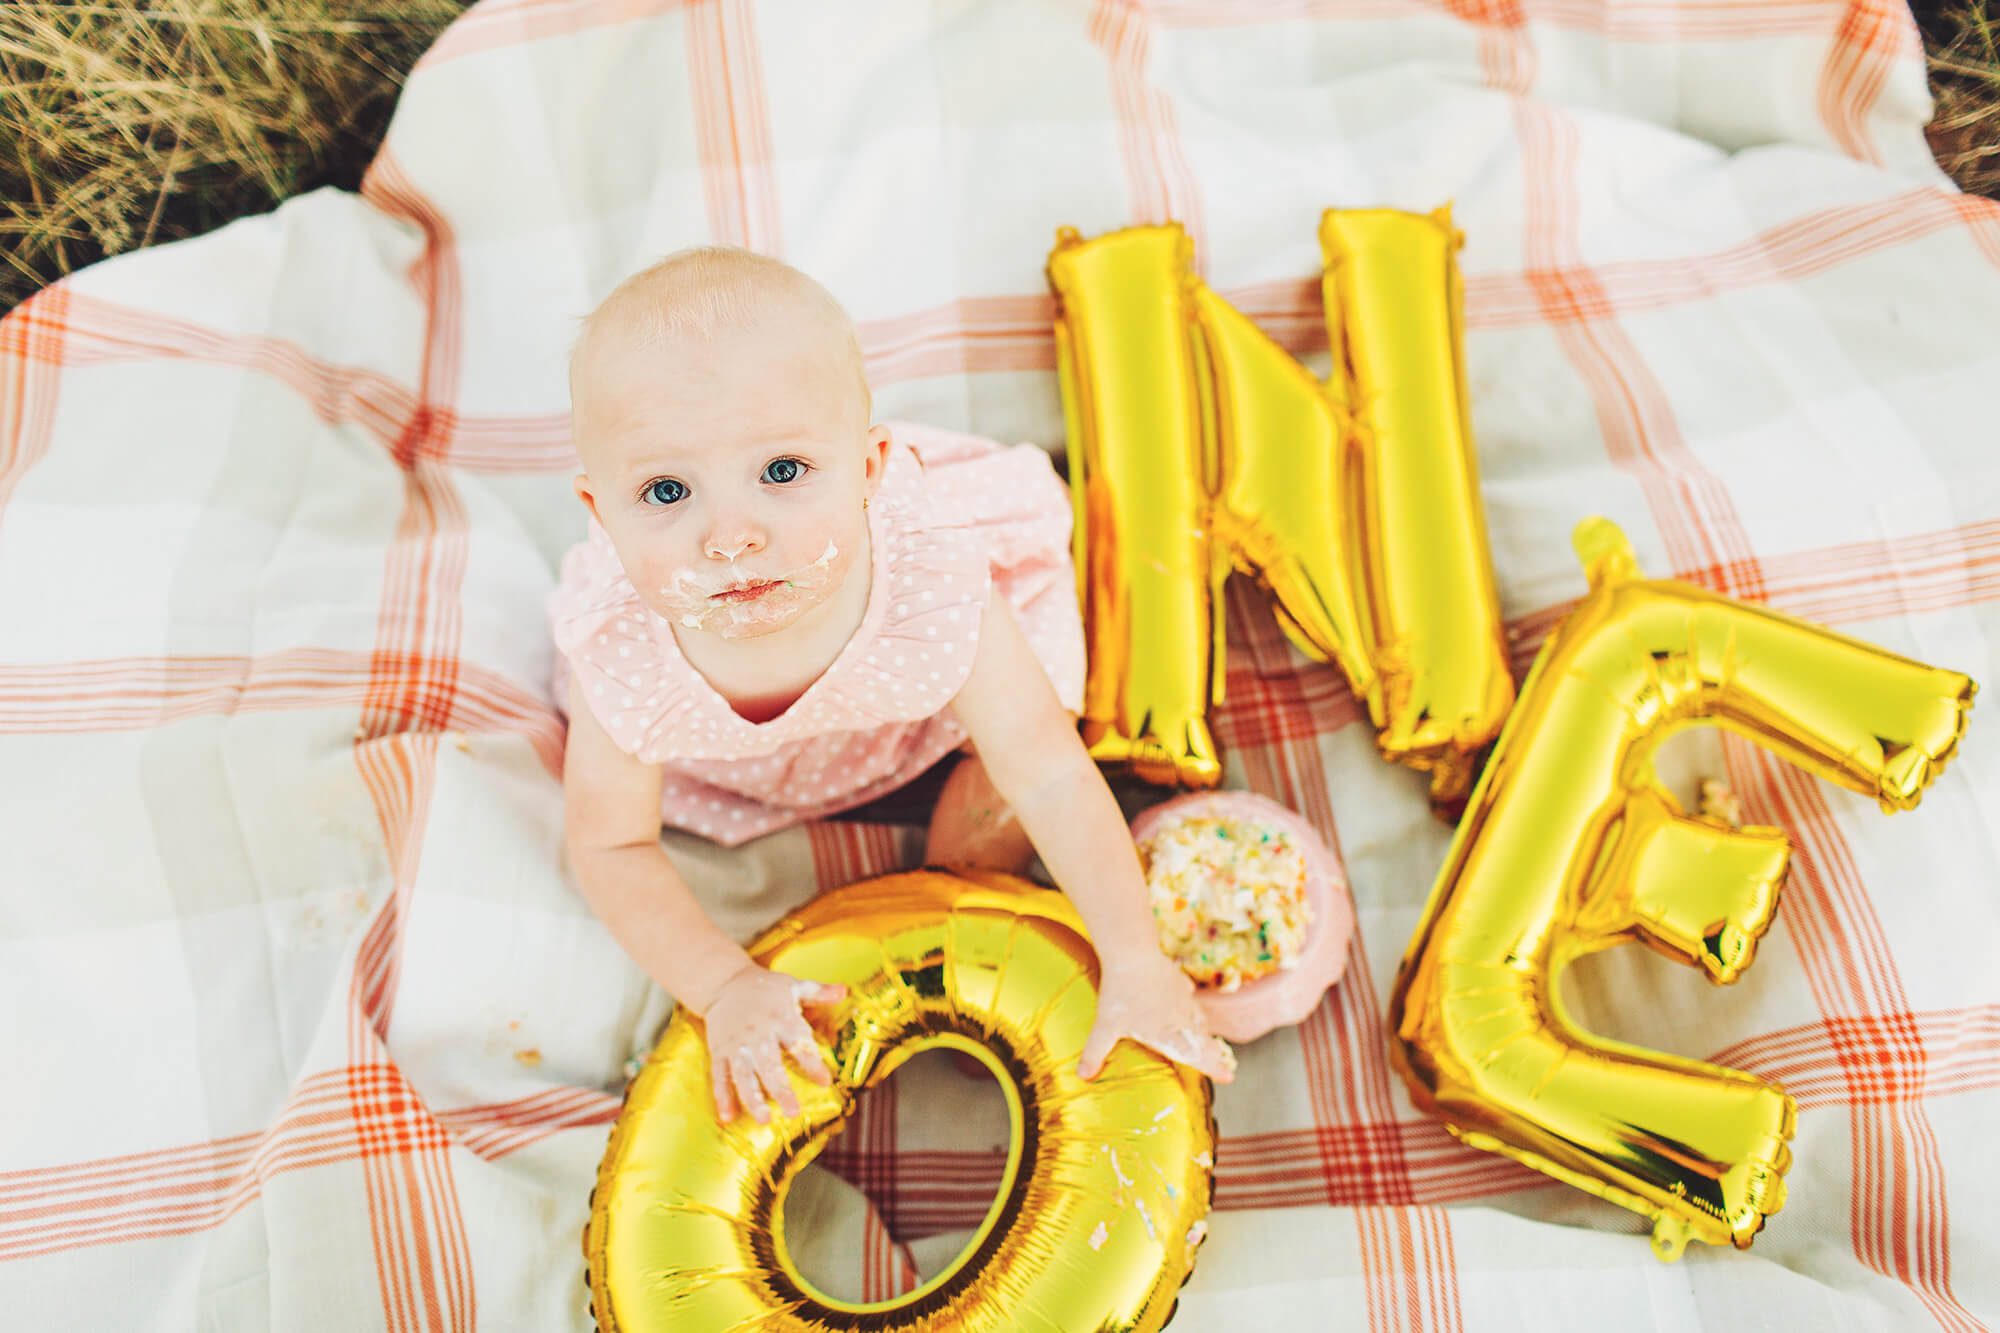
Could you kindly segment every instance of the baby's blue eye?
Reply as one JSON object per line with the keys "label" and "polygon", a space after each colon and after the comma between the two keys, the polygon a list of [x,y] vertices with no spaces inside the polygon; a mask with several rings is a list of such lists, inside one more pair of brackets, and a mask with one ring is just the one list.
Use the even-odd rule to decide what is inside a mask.
{"label": "baby's blue eye", "polygon": [[649,501],[662,505],[670,505],[677,502],[687,494],[687,488],[675,479],[660,479],[649,484],[644,495]]}
{"label": "baby's blue eye", "polygon": [[780,458],[772,461],[766,468],[764,479],[782,484],[792,482],[806,470],[806,466],[799,460],[791,458]]}

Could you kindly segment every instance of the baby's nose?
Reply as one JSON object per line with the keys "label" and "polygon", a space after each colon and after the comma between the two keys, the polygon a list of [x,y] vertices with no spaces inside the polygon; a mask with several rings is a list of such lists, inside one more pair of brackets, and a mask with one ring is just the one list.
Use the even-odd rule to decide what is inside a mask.
{"label": "baby's nose", "polygon": [[712,529],[705,543],[706,554],[714,559],[734,560],[746,553],[762,549],[764,542],[761,532],[749,524],[730,524]]}

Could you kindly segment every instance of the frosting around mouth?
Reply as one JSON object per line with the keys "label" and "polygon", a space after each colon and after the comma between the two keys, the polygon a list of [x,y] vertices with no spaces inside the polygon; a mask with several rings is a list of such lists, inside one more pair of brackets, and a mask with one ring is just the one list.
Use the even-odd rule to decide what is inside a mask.
{"label": "frosting around mouth", "polygon": [[[659,593],[672,617],[683,627],[712,633],[722,638],[741,638],[778,627],[816,600],[818,594],[834,581],[833,565],[840,549],[831,539],[817,558],[787,575],[762,580],[748,579],[732,558],[725,569],[713,578],[688,568],[679,569]],[[760,582],[769,585],[758,596],[730,598],[721,595],[744,586],[758,587]]]}

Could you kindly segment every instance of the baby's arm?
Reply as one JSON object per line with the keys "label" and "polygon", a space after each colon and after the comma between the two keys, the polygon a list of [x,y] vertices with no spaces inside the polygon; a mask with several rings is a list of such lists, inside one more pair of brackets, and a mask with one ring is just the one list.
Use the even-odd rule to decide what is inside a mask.
{"label": "baby's arm", "polygon": [[1130,1036],[1225,1083],[1233,1076],[1233,1057],[1225,1043],[1211,1035],[1187,974],[1162,951],[1138,854],[1122,811],[1003,596],[995,589],[986,607],[974,667],[950,707],[966,728],[994,787],[1010,804],[1057,885],[1075,902],[1099,958],[1101,978],[1098,1018],[1078,1064],[1083,1077],[1093,1077],[1119,1036]]}
{"label": "baby's arm", "polygon": [[825,1085],[831,1077],[799,1004],[833,1002],[845,989],[777,974],[757,964],[701,908],[659,843],[663,771],[620,750],[590,711],[573,681],[569,699],[570,723],[564,768],[566,849],[581,893],[623,949],[681,1005],[703,1019],[718,1115],[727,1122],[745,1105],[760,1122],[767,1119],[766,1095],[774,1096],[787,1114],[797,1114],[798,1103],[783,1069],[783,1052],[789,1051],[807,1076]]}

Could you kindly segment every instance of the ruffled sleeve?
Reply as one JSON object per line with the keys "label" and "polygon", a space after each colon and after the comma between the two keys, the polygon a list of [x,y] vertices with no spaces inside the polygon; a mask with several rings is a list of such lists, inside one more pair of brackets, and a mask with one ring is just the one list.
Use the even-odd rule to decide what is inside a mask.
{"label": "ruffled sleeve", "polygon": [[882,511],[874,532],[885,545],[877,612],[864,654],[840,678],[842,692],[857,725],[918,721],[937,715],[961,689],[974,666],[981,613],[991,588],[989,563],[976,531],[934,521],[936,500],[917,457],[897,452],[877,498]]}
{"label": "ruffled sleeve", "polygon": [[1070,495],[1047,451],[1033,444],[999,445],[983,437],[910,422],[889,422],[893,434],[910,446],[925,475],[923,488],[927,504],[926,523],[963,531],[997,569],[1010,570],[1026,565],[1046,565],[1048,553],[1067,549],[1074,526]]}
{"label": "ruffled sleeve", "polygon": [[923,465],[926,523],[936,533],[979,555],[1043,664],[1060,701],[1073,712],[1081,712],[1086,660],[1075,565],[1071,557],[1074,514],[1071,497],[1047,451],[1034,444],[999,445],[988,439],[913,422],[889,422],[893,435],[907,443]]}

